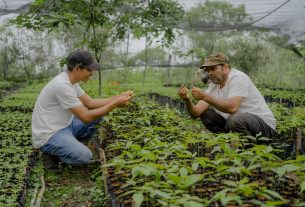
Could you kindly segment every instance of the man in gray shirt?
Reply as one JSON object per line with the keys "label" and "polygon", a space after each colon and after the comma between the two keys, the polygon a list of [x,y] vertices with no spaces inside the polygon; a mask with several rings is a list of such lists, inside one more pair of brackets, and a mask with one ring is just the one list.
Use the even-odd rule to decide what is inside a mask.
{"label": "man in gray shirt", "polygon": [[131,91],[127,91],[119,95],[103,99],[93,99],[83,91],[79,85],[79,81],[87,82],[93,74],[100,66],[94,59],[90,52],[82,49],[79,49],[69,54],[67,58],[67,70],[59,74],[46,85],[41,91],[35,104],[32,116],[32,138],[34,147],[38,148],[43,152],[59,159],[63,162],[73,164],[79,164],[88,163],[92,157],[91,151],[82,142],[90,139],[96,131],[95,125],[101,121],[103,116],[107,114],[115,108],[126,106],[132,99],[135,94]]}
{"label": "man in gray shirt", "polygon": [[272,113],[261,94],[248,76],[244,73],[230,66],[228,57],[222,53],[215,53],[210,55],[201,67],[207,72],[210,82],[207,91],[194,87],[191,90],[192,96],[199,102],[195,105],[193,104],[188,95],[188,89],[183,86],[179,89],[178,94],[185,102],[189,113],[193,118],[200,117],[206,128],[212,132],[238,132],[245,135],[271,137],[276,136],[276,130],[275,119]]}

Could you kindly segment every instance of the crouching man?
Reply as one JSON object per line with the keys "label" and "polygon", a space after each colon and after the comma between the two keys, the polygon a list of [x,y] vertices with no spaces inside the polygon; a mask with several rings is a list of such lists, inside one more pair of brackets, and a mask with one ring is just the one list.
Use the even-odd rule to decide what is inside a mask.
{"label": "crouching man", "polygon": [[102,120],[102,116],[106,115],[115,108],[125,106],[133,99],[134,93],[130,91],[125,92],[120,95],[102,99],[94,99],[85,93],[79,85],[79,81],[87,82],[93,74],[95,70],[99,69],[100,65],[95,60],[90,52],[82,49],[79,49],[69,54],[67,58],[67,70],[59,74],[46,85],[40,93],[36,102],[32,116],[32,138],[34,147],[39,148],[41,151],[54,157],[65,163],[74,164],[81,164],[88,163],[92,157],[91,151],[83,143],[89,140],[96,131],[96,125]]}
{"label": "crouching man", "polygon": [[210,82],[207,91],[194,87],[191,90],[192,96],[199,102],[195,105],[193,104],[188,95],[188,90],[185,86],[180,87],[178,94],[185,102],[189,113],[193,118],[200,117],[202,122],[209,131],[214,132],[238,132],[244,135],[250,135],[255,137],[259,134],[261,136],[270,138],[276,135],[276,128],[274,116],[265,101],[261,94],[246,74],[236,69],[230,67],[229,58],[222,53],[215,53],[210,55],[201,67],[207,72]]}

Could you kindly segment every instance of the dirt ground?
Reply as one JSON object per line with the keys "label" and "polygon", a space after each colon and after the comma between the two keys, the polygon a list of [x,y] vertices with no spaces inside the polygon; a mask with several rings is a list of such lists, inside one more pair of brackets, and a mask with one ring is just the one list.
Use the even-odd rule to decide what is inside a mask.
{"label": "dirt ground", "polygon": [[[40,206],[49,207],[95,207],[104,206],[104,196],[101,169],[101,164],[98,162],[94,162],[90,164],[79,166],[73,166],[64,164],[60,165],[58,170],[47,170],[44,168],[42,156],[39,155],[38,161],[33,169],[29,180],[25,206],[33,206],[41,188],[41,175],[43,175],[45,184],[45,189]],[[96,152],[93,150],[96,161],[97,159]]]}

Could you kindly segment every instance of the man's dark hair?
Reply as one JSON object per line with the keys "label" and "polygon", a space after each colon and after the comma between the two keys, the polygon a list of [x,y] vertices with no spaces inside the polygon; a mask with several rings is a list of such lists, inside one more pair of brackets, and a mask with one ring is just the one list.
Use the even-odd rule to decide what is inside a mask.
{"label": "man's dark hair", "polygon": [[67,60],[67,69],[68,71],[72,71],[74,67],[79,66],[80,68],[84,68],[92,70],[96,70],[100,68],[100,64],[96,62],[92,55],[89,51],[82,49],[77,49],[69,54],[66,60]]}

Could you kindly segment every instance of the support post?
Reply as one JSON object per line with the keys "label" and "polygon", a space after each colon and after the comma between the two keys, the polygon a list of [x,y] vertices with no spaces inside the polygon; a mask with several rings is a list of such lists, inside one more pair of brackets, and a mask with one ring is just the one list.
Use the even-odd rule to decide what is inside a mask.
{"label": "support post", "polygon": [[[103,177],[104,185],[105,195],[107,196],[109,193],[107,182],[108,176],[108,172],[107,168],[103,168],[102,166]],[[106,164],[106,157],[103,149],[101,148],[99,148],[99,150],[100,160],[102,165]]]}
{"label": "support post", "polygon": [[296,154],[297,156],[301,154],[302,154],[302,138],[301,129],[299,128],[297,128],[297,131],[296,136],[297,134],[296,141]]}

